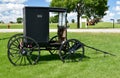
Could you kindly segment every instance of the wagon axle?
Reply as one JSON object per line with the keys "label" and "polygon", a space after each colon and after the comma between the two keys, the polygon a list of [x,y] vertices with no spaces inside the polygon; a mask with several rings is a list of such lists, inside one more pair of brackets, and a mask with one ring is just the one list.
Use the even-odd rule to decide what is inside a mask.
{"label": "wagon axle", "polygon": [[28,53],[28,51],[24,49],[23,49],[19,52],[24,56],[26,56]]}

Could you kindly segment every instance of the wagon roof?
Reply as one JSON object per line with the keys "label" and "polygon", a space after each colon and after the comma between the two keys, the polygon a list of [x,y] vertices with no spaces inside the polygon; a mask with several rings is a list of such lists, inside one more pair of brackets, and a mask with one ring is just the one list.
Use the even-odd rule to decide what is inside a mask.
{"label": "wagon roof", "polygon": [[26,6],[23,8],[35,8],[48,9],[50,13],[51,12],[66,12],[68,10],[66,8],[62,8],[54,7],[45,7],[33,6]]}

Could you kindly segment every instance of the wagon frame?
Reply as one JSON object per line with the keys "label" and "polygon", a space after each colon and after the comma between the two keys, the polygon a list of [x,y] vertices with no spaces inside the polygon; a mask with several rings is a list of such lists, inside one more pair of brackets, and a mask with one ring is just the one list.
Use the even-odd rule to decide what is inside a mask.
{"label": "wagon frame", "polygon": [[[63,62],[79,61],[83,58],[84,54],[84,46],[79,40],[75,39],[67,39],[67,9],[63,8],[59,8],[43,7],[24,7],[23,12],[24,24],[24,30],[23,34],[16,34],[14,35],[9,39],[7,47],[8,47],[8,57],[10,62],[14,65],[24,65],[35,64],[39,61],[40,57],[40,52],[41,50],[45,50],[49,51],[52,56],[54,53],[54,51],[58,50],[58,52],[57,52],[60,58]],[[58,13],[59,17],[59,21],[57,26],[58,30],[57,31],[57,35],[56,35],[50,39],[49,36],[49,14],[50,12],[54,12]]]}

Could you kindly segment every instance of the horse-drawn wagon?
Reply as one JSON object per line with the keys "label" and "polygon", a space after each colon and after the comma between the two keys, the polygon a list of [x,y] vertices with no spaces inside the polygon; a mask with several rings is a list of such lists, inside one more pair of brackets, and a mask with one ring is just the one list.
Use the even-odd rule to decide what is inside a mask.
{"label": "horse-drawn wagon", "polygon": [[[22,65],[35,64],[39,61],[40,57],[40,52],[42,52],[42,50],[46,50],[50,52],[53,56],[55,50],[57,50],[60,58],[63,62],[70,61],[77,61],[81,60],[81,59],[84,55],[84,48],[83,44],[79,41],[75,39],[67,39],[67,10],[64,8],[59,8],[41,7],[24,7],[23,12],[23,23],[24,29],[23,34],[16,34],[9,39],[8,44],[8,57],[10,61],[13,65]],[[50,12],[54,12],[58,14],[59,16],[59,21],[57,27],[57,32],[55,36],[51,38],[50,37],[50,31],[49,22]]]}

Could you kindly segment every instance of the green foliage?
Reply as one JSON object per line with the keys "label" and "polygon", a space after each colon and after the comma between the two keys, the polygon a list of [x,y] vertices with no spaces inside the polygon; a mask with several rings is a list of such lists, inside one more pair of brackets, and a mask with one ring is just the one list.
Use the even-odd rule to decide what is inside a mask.
{"label": "green foliage", "polygon": [[86,15],[90,18],[92,15],[95,19],[96,18],[100,17],[101,18],[105,15],[106,15],[105,11],[107,11],[109,7],[107,5],[108,0],[86,0],[85,2],[87,10],[86,8]]}
{"label": "green foliage", "polygon": [[83,14],[87,16],[89,18],[93,17],[96,18],[103,18],[103,16],[107,14],[104,12],[108,10],[108,8],[107,4],[108,0],[52,0],[50,6],[55,7],[60,7],[67,8],[68,12],[68,13],[72,11],[76,11],[78,15],[77,18],[77,23],[78,21],[77,26],[77,28],[81,27],[79,25],[79,23],[80,19],[79,21],[80,16],[84,15]]}
{"label": "green foliage", "polygon": [[120,19],[117,19],[117,23],[120,24]]}
{"label": "green foliage", "polygon": [[13,24],[15,22],[11,21],[9,23]]}
{"label": "green foliage", "polygon": [[79,0],[81,1],[77,0],[52,0],[50,4],[50,6],[55,7],[61,7],[69,9],[68,10],[68,12],[70,12],[75,10],[78,3],[80,3],[80,7],[78,11],[81,11],[81,6],[84,5],[83,9],[82,7],[82,11],[85,11],[81,13],[83,14],[80,15],[84,14],[90,18],[92,16],[96,18],[97,17],[101,17],[101,18],[105,15],[105,11],[109,9],[108,8],[107,4],[108,0]]}
{"label": "green foliage", "polygon": [[19,17],[18,19],[17,17],[17,23],[22,23],[23,19],[24,18]]}
{"label": "green foliage", "polygon": [[1,19],[0,23],[4,24],[4,21],[2,20]]}
{"label": "green foliage", "polygon": [[76,5],[78,1],[79,0],[52,0],[50,4],[51,7],[58,7],[67,8],[68,13],[74,10],[72,9],[75,9]]}
{"label": "green foliage", "polygon": [[50,23],[58,23],[58,15],[50,17]]}
{"label": "green foliage", "polygon": [[75,19],[72,19],[71,22],[74,23],[75,23]]}

